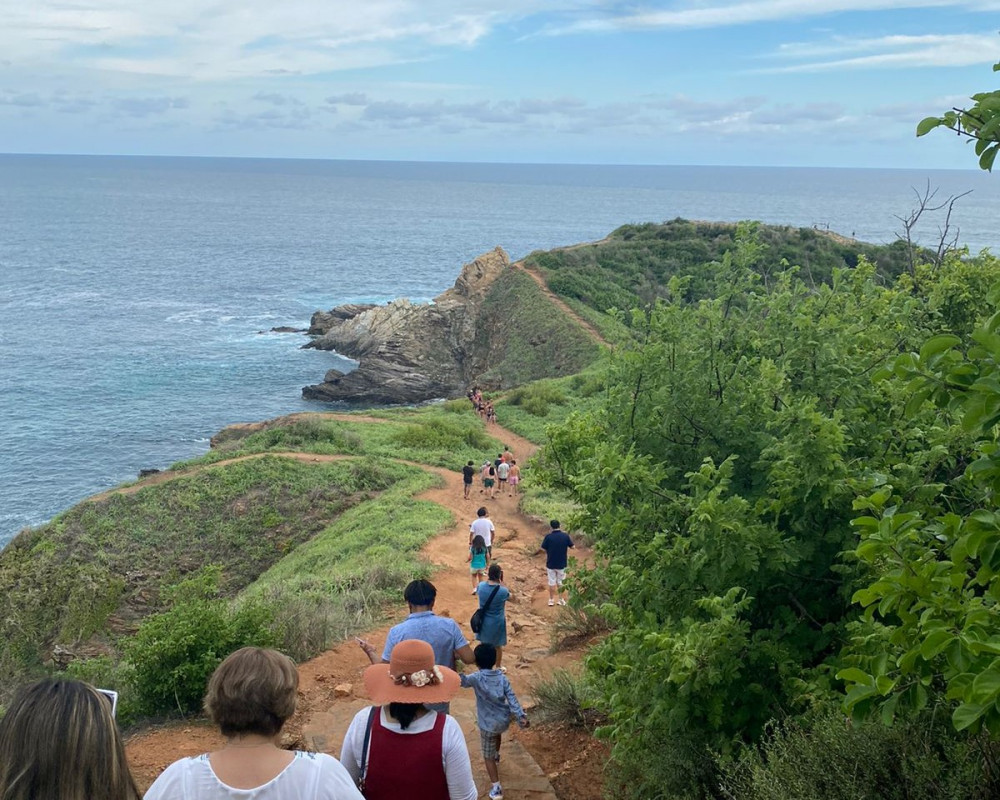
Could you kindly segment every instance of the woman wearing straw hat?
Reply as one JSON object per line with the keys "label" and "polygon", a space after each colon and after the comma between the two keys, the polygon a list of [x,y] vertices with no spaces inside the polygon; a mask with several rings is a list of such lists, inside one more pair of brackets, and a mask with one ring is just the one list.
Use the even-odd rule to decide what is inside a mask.
{"label": "woman wearing straw hat", "polygon": [[359,711],[348,728],[341,752],[341,762],[358,784],[367,800],[397,800],[402,793],[410,800],[475,800],[478,796],[465,739],[458,722],[451,716],[428,709],[424,705],[450,701],[460,687],[459,675],[449,668],[435,665],[434,652],[429,644],[420,640],[403,640],[392,649],[389,663],[374,664],[365,670],[364,685],[375,705]]}

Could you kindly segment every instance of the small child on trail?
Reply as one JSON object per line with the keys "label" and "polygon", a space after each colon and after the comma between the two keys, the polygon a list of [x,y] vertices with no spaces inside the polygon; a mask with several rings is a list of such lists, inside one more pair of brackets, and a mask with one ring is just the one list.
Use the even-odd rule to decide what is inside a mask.
{"label": "small child on trail", "polygon": [[476,595],[479,583],[486,580],[487,560],[488,550],[483,536],[479,535],[475,535],[470,545],[468,561],[470,564],[470,569],[472,584],[472,590],[471,594]]}
{"label": "small child on trail", "polygon": [[473,688],[476,696],[477,722],[480,732],[482,752],[487,772],[493,785],[488,794],[490,800],[502,800],[503,792],[499,779],[498,766],[500,755],[501,735],[508,729],[511,716],[515,716],[519,725],[524,728],[529,727],[529,721],[514,692],[506,675],[494,667],[496,660],[496,648],[489,644],[479,644],[474,651],[475,662],[480,670],[469,675],[461,674],[461,685],[466,688]]}

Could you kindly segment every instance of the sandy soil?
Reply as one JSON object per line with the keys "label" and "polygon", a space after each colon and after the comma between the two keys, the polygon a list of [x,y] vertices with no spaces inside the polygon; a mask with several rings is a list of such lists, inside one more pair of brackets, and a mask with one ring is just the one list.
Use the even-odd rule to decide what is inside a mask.
{"label": "sandy soil", "polygon": [[[428,542],[422,553],[436,568],[433,580],[439,592],[435,612],[455,618],[471,640],[468,620],[476,607],[466,562],[469,525],[480,505],[486,505],[497,529],[493,559],[502,563],[512,596],[507,608],[509,642],[503,658],[516,693],[531,713],[533,683],[556,668],[576,668],[584,652],[580,649],[551,653],[552,622],[564,609],[548,607],[543,557],[533,555],[548,526],[543,521],[528,518],[519,512],[517,498],[505,494],[490,501],[476,483],[468,500],[463,498],[461,473],[424,467],[444,476],[446,485],[421,495],[451,510],[456,520],[454,527]],[[501,778],[508,800],[556,798],[587,800],[600,797],[606,749],[585,733],[552,726],[535,726],[523,732],[513,725],[502,746]],[[368,661],[352,638],[300,666],[300,708],[285,730],[285,745],[338,754],[345,730],[357,710],[367,705],[360,678]],[[204,720],[188,720],[151,728],[132,734],[127,745],[129,760],[143,789],[169,764],[180,757],[201,753],[222,745],[221,736]],[[462,690],[451,705],[466,734],[477,784],[483,794],[490,788],[479,753],[472,691]],[[495,425],[490,432],[509,445],[519,460],[524,460],[534,452],[533,444]],[[389,627],[407,616],[402,597],[384,626],[362,634],[380,650]],[[168,480],[170,473],[159,473],[139,485]],[[300,459],[321,461],[328,458],[296,454]],[[590,554],[583,549],[575,555],[585,561]]]}

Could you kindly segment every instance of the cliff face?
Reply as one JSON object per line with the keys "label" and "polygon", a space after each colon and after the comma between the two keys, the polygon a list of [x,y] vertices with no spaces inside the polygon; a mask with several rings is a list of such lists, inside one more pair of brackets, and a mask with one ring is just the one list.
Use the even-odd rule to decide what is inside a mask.
{"label": "cliff face", "polygon": [[303,396],[308,399],[376,404],[413,403],[437,398],[461,396],[488,369],[490,345],[484,346],[482,333],[484,301],[497,279],[512,268],[507,254],[499,247],[464,266],[455,284],[428,304],[414,304],[402,298],[381,306],[350,304],[314,314],[309,332],[317,336],[307,347],[334,351],[361,362],[350,374],[330,369],[322,384],[304,387]]}

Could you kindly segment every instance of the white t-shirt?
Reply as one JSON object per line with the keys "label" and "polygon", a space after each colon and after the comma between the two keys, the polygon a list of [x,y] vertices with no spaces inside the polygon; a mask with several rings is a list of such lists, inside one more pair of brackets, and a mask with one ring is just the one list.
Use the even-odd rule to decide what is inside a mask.
{"label": "white t-shirt", "polygon": [[[478,792],[473,778],[468,750],[460,725],[454,717],[447,716],[442,733],[442,760],[446,775],[450,800],[477,800]],[[368,706],[357,713],[346,732],[341,753],[341,764],[355,781],[360,776],[361,756],[370,709]],[[406,730],[402,730],[398,722],[388,719],[384,706],[380,711],[380,721],[384,727],[397,733],[408,734],[418,734],[433,730],[438,713],[432,711],[413,721]]]}
{"label": "white t-shirt", "polygon": [[326,754],[296,751],[290,764],[272,780],[254,789],[237,789],[221,782],[213,771],[207,754],[178,760],[165,769],[144,795],[144,800],[230,800],[237,798],[244,800],[364,800],[347,770],[334,758]]}
{"label": "white t-shirt", "polygon": [[479,517],[470,524],[470,531],[473,537],[479,535],[483,537],[486,546],[490,547],[492,543],[493,533],[495,529],[491,520],[487,517]]}

